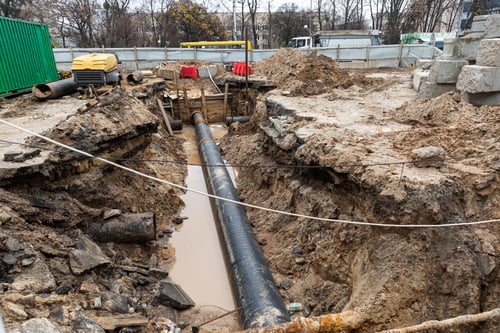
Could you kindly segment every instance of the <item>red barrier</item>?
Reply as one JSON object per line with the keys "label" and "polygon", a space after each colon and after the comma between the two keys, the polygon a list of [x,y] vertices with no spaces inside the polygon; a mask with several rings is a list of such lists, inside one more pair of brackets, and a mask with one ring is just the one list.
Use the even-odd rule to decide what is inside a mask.
{"label": "red barrier", "polygon": [[[246,69],[245,62],[235,62],[233,66],[233,73],[240,76],[245,76]],[[248,74],[249,76],[252,72],[252,67],[249,63],[248,65]]]}
{"label": "red barrier", "polygon": [[198,71],[196,67],[197,66],[189,66],[181,65],[180,68],[180,77],[183,78],[190,78],[196,80],[198,77]]}

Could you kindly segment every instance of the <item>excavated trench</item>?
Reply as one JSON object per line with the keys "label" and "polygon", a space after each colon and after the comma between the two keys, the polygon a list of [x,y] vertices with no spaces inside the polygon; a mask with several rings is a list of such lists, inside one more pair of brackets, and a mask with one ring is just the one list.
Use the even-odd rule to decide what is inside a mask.
{"label": "excavated trench", "polygon": [[[499,198],[497,169],[498,127],[494,120],[498,109],[480,110],[446,100],[435,108],[428,102],[418,102],[423,106],[422,117],[416,120],[420,111],[397,109],[396,116],[377,104],[372,115],[361,109],[371,101],[392,100],[376,91],[372,97],[353,89],[343,95],[341,91],[315,101],[311,98],[286,102],[267,95],[256,95],[256,108],[248,124],[235,123],[219,145],[223,158],[238,167],[238,192],[243,202],[301,215],[293,216],[245,207],[251,227],[285,304],[297,302],[304,307],[293,316],[311,316],[354,311],[360,320],[353,332],[370,332],[491,310],[498,306],[497,297],[500,293],[498,224],[444,228],[398,228],[313,220],[307,216],[332,219],[387,224],[436,224],[490,219],[498,216]],[[168,244],[185,230],[177,223],[182,216],[183,192],[170,186],[64,152],[51,153],[45,164],[2,171],[0,223],[2,306],[9,329],[31,318],[46,318],[64,328],[87,327],[93,322],[105,327],[121,316],[134,316],[135,320],[150,319],[144,330],[154,332],[164,328],[152,324],[171,321],[193,326],[222,313],[186,310],[165,297],[167,274],[176,264]],[[115,158],[125,165],[167,181],[180,183],[192,169],[174,161],[190,161],[190,153],[182,149],[184,140],[158,129],[159,122],[141,103],[119,94],[111,94],[101,104],[72,116],[45,134],[67,144],[110,158]],[[85,224],[103,222],[105,216],[116,214],[129,215],[153,211],[156,215],[158,240],[127,244],[117,242],[95,243],[85,233]],[[437,137],[451,159],[438,166],[417,166],[411,163],[388,165],[374,161],[408,160],[412,148],[434,144]],[[364,121],[357,132],[357,121],[342,122],[344,114],[335,114],[336,123],[321,123],[335,105],[345,114],[353,106]],[[446,128],[437,123],[440,111],[449,109],[470,112],[456,119],[475,119],[464,124],[457,121]],[[496,332],[499,322],[494,320],[455,328],[456,332]],[[290,104],[321,112],[320,116],[297,112]],[[98,260],[87,266],[78,259],[83,252]],[[190,270],[204,284],[203,275],[194,268]],[[175,282],[183,286],[183,278],[172,273]],[[32,145],[54,148],[32,140]],[[435,123],[426,126],[427,118]],[[391,110],[402,105],[390,105]]]}

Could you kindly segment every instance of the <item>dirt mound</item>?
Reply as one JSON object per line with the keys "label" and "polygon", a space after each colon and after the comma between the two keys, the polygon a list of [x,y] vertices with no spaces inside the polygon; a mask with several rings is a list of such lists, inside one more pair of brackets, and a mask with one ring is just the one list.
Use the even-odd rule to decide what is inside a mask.
{"label": "dirt mound", "polygon": [[397,121],[408,124],[425,124],[429,126],[438,126],[456,123],[468,119],[473,120],[481,114],[477,113],[479,109],[468,103],[461,101],[460,93],[450,92],[433,99],[426,100],[422,103],[406,103],[392,112],[392,115]]}
{"label": "dirt mound", "polygon": [[330,93],[337,88],[347,88],[355,84],[364,87],[373,87],[375,82],[380,85],[380,79],[371,79],[361,74],[351,75],[345,70],[339,67],[336,61],[324,55],[319,55],[315,52],[307,56],[300,51],[295,49],[281,49],[272,56],[256,64],[254,74],[263,75],[276,84],[286,94],[292,96],[309,96]]}

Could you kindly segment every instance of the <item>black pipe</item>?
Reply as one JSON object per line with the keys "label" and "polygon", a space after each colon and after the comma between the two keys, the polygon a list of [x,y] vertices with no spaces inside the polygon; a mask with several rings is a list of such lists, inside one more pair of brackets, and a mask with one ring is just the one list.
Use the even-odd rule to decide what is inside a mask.
{"label": "black pipe", "polygon": [[[218,222],[218,229],[225,254],[226,262],[229,270],[233,290],[238,306],[242,308],[240,312],[240,320],[244,329],[261,327],[278,324],[290,321],[289,315],[277,288],[258,243],[255,238],[244,210],[240,204],[218,199],[211,199]],[[220,152],[201,113],[195,112],[192,116],[196,129],[200,155],[203,163],[208,166],[204,170],[209,191],[214,195],[236,201],[240,201],[227,170],[221,157]]]}
{"label": "black pipe", "polygon": [[182,120],[175,120],[171,119],[173,120],[169,120],[170,125],[173,131],[181,131],[183,128],[183,124]]}
{"label": "black pipe", "polygon": [[225,122],[227,126],[228,126],[234,122],[238,122],[243,123],[249,122],[250,118],[251,117],[245,116],[235,116],[233,117],[226,117],[226,118]]}
{"label": "black pipe", "polygon": [[38,84],[32,87],[32,92],[35,97],[40,100],[55,99],[67,95],[74,93],[78,89],[73,77],[65,79],[51,82],[50,83]]}
{"label": "black pipe", "polygon": [[126,79],[128,84],[131,85],[135,85],[143,81],[143,73],[140,71],[135,71],[127,75]]}

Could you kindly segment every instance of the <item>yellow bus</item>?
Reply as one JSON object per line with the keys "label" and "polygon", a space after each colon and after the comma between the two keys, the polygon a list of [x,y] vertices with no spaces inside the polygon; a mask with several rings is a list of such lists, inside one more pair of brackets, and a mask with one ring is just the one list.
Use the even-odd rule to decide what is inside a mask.
{"label": "yellow bus", "polygon": [[252,49],[250,40],[249,42],[242,41],[200,41],[198,42],[184,42],[180,43],[180,47],[193,48],[204,48],[231,49],[240,48],[244,49],[246,43],[248,51]]}

